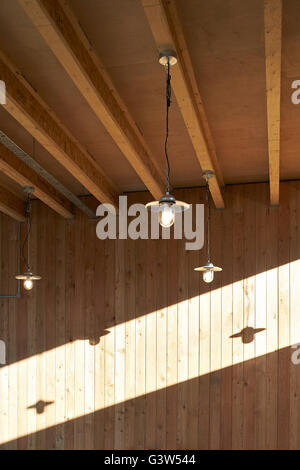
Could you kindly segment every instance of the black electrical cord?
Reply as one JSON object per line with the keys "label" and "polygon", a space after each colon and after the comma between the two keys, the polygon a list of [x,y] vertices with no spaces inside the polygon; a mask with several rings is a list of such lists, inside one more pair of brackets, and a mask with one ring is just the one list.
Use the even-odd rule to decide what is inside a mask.
{"label": "black electrical cord", "polygon": [[[30,272],[29,253],[29,237],[31,230],[31,207],[30,194],[28,194],[27,198],[26,209],[27,229],[27,233],[24,239],[22,246],[22,250],[21,250],[23,262],[26,267],[26,272]],[[26,244],[27,242],[27,258],[25,257],[24,250]]]}
{"label": "black electrical cord", "polygon": [[207,230],[206,228],[207,234],[207,259],[209,264],[210,262],[210,194],[209,183],[207,179],[206,186],[206,193],[207,211],[208,211],[207,218]]}
{"label": "black electrical cord", "polygon": [[166,128],[165,149],[165,155],[167,164],[166,183],[166,193],[169,193],[169,186],[170,168],[167,145],[168,147],[169,126],[169,110],[171,103],[171,87],[170,80],[171,82],[170,69],[170,62],[168,57],[167,62],[167,71],[166,92]]}

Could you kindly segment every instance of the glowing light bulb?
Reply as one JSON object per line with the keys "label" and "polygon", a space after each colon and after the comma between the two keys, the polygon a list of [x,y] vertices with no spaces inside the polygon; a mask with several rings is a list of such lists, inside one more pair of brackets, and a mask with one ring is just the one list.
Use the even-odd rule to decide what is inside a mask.
{"label": "glowing light bulb", "polygon": [[175,211],[172,205],[166,204],[161,204],[160,210],[159,213],[159,222],[161,226],[167,228],[172,226],[174,222],[175,218]]}
{"label": "glowing light bulb", "polygon": [[33,287],[33,282],[30,278],[26,278],[23,283],[24,288],[27,290],[31,290]]}
{"label": "glowing light bulb", "polygon": [[211,283],[213,281],[214,277],[214,271],[213,271],[209,269],[210,270],[207,270],[203,271],[203,278],[204,282],[209,283]]}

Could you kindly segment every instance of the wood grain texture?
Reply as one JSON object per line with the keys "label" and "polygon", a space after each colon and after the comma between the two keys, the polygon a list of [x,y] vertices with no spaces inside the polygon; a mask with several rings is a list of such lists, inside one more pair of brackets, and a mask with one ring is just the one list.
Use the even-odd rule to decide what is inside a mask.
{"label": "wood grain texture", "polygon": [[73,217],[71,202],[61,194],[52,186],[27,165],[22,161],[1,143],[0,144],[0,171],[4,173],[22,187],[27,186],[31,186],[35,189],[33,194],[58,213],[67,219]]}
{"label": "wood grain texture", "polygon": [[[299,449],[300,367],[290,360],[300,340],[298,277],[300,267],[299,236],[300,212],[300,182],[281,183],[282,205],[270,208],[268,200],[269,187],[266,183],[226,187],[226,210],[212,210],[212,260],[224,268],[211,285],[204,284],[201,277],[192,269],[205,261],[205,250],[187,252],[182,240],[97,240],[94,221],[88,220],[78,211],[74,220],[65,220],[38,201],[33,201],[32,258],[34,269],[44,277],[31,293],[23,291],[21,300],[0,299],[0,339],[7,343],[7,365],[0,367],[0,405],[0,449]],[[16,222],[1,214],[0,223],[1,292],[13,291],[16,265]],[[205,195],[203,189],[178,191],[177,197],[194,203],[203,203]],[[130,201],[143,202],[145,194],[130,194]],[[35,405],[44,401],[43,409]]]}
{"label": "wood grain texture", "polygon": [[116,205],[117,197],[117,192],[116,188],[113,184],[105,175],[93,158],[82,146],[64,125],[60,122],[59,118],[55,114],[28,82],[17,68],[11,61],[5,53],[0,51],[0,73],[6,84],[6,104],[3,105],[6,111],[10,114],[64,167],[92,194],[103,203],[107,202]]}
{"label": "wood grain texture", "polygon": [[60,2],[56,0],[20,0],[20,3],[44,39],[76,85],[108,132],[141,179],[152,194],[154,198],[159,199],[164,193],[164,178],[143,137],[128,110],[113,86],[111,81],[95,53],[92,46],[67,2]]}
{"label": "wood grain texture", "polygon": [[282,46],[281,42],[282,32],[282,0],[264,0],[265,45],[266,67],[266,82],[267,104],[268,143],[269,159],[270,198],[271,204],[275,205],[279,204],[280,159],[280,115],[281,93],[281,50]]}
{"label": "wood grain texture", "polygon": [[202,171],[211,170],[217,175],[210,182],[211,195],[217,208],[224,208],[224,201],[221,189],[224,183],[213,140],[210,131],[204,107],[195,77],[191,60],[185,40],[175,3],[172,1],[158,0],[141,0],[150,27],[157,47],[160,53],[166,51],[173,51],[177,54],[178,60],[177,64],[172,67],[171,72],[172,77],[171,84],[184,121],[194,147],[197,158],[201,167]]}
{"label": "wood grain texture", "polygon": [[19,222],[24,222],[26,217],[25,214],[25,202],[7,189],[3,186],[0,185],[0,211],[5,214],[9,216]]}

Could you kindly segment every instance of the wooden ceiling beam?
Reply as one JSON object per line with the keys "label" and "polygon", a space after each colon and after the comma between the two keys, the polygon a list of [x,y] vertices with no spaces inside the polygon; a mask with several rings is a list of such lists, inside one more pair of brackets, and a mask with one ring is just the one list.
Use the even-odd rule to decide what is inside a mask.
{"label": "wooden ceiling beam", "polygon": [[113,86],[111,80],[96,54],[66,1],[52,0],[18,0],[44,39],[76,85],[108,132],[155,199],[159,199],[164,192],[164,178],[161,170],[152,155],[140,131],[136,125],[128,110]]}
{"label": "wooden ceiling beam", "polygon": [[224,202],[221,189],[224,184],[221,170],[219,165],[213,140],[210,131],[204,107],[196,80],[191,60],[185,40],[183,32],[174,0],[141,0],[146,15],[159,52],[170,49],[176,52],[178,59],[178,63],[171,68],[172,79],[171,83],[180,109],[202,170],[203,171],[210,170],[214,172],[217,177],[210,180],[210,190],[215,204],[217,208],[224,208]]}
{"label": "wooden ceiling beam", "polygon": [[0,51],[0,76],[6,85],[6,102],[3,106],[41,145],[99,201],[103,203],[110,203],[117,207],[118,203],[118,193],[116,188],[103,172],[100,167],[89,154],[77,141],[67,129],[61,123],[58,118],[16,68],[4,53]]}
{"label": "wooden ceiling beam", "polygon": [[26,202],[19,198],[2,186],[0,184],[0,211],[14,219],[19,222],[24,222],[26,219]]}
{"label": "wooden ceiling beam", "polygon": [[265,43],[266,82],[267,106],[268,145],[269,165],[270,195],[270,203],[273,205],[279,205],[279,199],[280,163],[280,111],[281,89],[281,59],[282,37],[282,0],[265,0],[264,5],[264,21]]}
{"label": "wooden ceiling beam", "polygon": [[59,214],[67,219],[73,219],[72,206],[69,200],[62,195],[27,165],[17,157],[17,156],[1,143],[0,144],[0,171],[7,175],[11,179],[21,186],[32,186],[34,189],[34,195]]}

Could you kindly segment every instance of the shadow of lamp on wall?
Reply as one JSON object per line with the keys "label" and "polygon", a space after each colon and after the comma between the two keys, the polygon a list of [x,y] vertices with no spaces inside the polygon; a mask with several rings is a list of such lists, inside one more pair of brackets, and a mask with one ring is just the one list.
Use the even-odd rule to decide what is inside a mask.
{"label": "shadow of lamp on wall", "polygon": [[26,408],[29,409],[35,409],[38,415],[39,414],[43,414],[45,410],[46,407],[54,403],[53,401],[47,401],[39,400],[37,403]]}
{"label": "shadow of lamp on wall", "polygon": [[229,337],[232,338],[241,338],[242,342],[245,344],[251,343],[254,339],[255,334],[256,334],[266,329],[264,328],[258,328],[254,329],[253,327],[245,327],[245,328],[240,331],[240,332]]}
{"label": "shadow of lamp on wall", "polygon": [[89,343],[91,345],[95,345],[99,344],[100,341],[103,336],[110,334],[110,331],[108,330],[103,330],[100,334],[96,334],[88,337]]}

